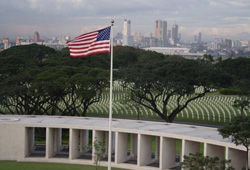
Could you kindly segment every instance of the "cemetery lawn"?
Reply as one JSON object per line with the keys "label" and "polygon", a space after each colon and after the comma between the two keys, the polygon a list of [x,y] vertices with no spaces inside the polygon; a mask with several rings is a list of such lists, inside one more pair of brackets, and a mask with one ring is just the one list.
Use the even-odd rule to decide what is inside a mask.
{"label": "cemetery lawn", "polygon": [[[78,170],[95,170],[95,166],[85,165],[66,164],[60,163],[45,163],[29,162],[25,162],[7,161],[0,161],[0,169],[3,170],[73,170],[71,169]],[[108,168],[106,167],[98,167],[98,170],[105,170]],[[123,169],[113,168],[111,169],[114,170],[121,170]]]}

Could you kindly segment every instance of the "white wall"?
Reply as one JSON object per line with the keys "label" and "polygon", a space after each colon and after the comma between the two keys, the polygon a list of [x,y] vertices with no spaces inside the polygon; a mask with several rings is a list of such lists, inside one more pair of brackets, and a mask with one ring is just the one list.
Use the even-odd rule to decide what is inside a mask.
{"label": "white wall", "polygon": [[2,124],[1,124],[0,127],[0,160],[17,160],[24,157],[25,155],[25,148],[28,146],[25,146],[25,138],[26,134],[25,133],[25,129],[23,125]]}

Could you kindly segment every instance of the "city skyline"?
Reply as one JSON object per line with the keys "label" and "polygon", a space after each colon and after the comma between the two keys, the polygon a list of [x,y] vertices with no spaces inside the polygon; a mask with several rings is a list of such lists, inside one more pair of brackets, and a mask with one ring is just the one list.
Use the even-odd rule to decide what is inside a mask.
{"label": "city skyline", "polygon": [[250,40],[250,18],[249,16],[250,4],[249,0],[222,0],[218,1],[214,0],[180,0],[176,1],[172,0],[156,0],[158,1],[146,0],[142,1],[136,0],[129,0],[125,2],[110,0],[99,1],[95,0],[18,0],[2,0],[0,3],[0,13],[2,17],[0,19],[0,38],[3,39],[5,37],[15,38],[15,36],[25,36],[32,35],[36,30],[41,34],[41,38],[45,37],[68,35],[73,37],[85,32],[102,28],[108,26],[111,20],[115,19],[115,32],[122,32],[123,23],[124,19],[128,18],[132,21],[131,30],[132,34],[136,32],[149,33],[154,33],[154,21],[158,19],[167,21],[169,28],[176,22],[179,26],[179,31],[182,35],[182,40],[193,40],[193,36],[201,32],[204,40],[212,40],[216,37]]}

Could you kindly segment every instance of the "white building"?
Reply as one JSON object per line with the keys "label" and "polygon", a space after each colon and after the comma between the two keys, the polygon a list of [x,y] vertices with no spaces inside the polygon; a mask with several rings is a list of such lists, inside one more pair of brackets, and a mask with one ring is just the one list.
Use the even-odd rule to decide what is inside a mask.
{"label": "white building", "polygon": [[[219,134],[216,128],[212,128],[189,125],[183,125],[171,123],[131,120],[113,119],[112,126],[112,143],[111,147],[112,153],[111,165],[118,168],[142,170],[165,170],[179,166],[180,162],[184,160],[184,155],[194,154],[198,152],[201,153],[201,147],[204,156],[218,157],[221,160],[231,160],[230,166],[238,170],[245,166],[246,160],[246,150],[244,146],[237,146],[228,139],[224,139]],[[108,119],[103,118],[50,116],[21,115],[0,115],[0,160],[9,160],[31,162],[49,162],[93,165],[95,149],[89,150],[84,147],[93,144],[97,140],[105,143],[105,148],[104,159],[100,165],[104,167],[108,165],[107,159],[109,133],[108,132]],[[38,127],[44,131],[44,145],[37,143],[35,139],[37,134]],[[62,144],[62,136],[66,130],[69,136],[69,144],[65,145]],[[180,149],[178,158],[176,147],[179,142]]]}
{"label": "white building", "polygon": [[4,38],[3,41],[4,46],[4,50],[5,50],[11,47],[11,45],[8,38]]}
{"label": "white building", "polygon": [[166,47],[150,47],[148,48],[142,48],[145,50],[149,51],[153,51],[164,54],[165,55],[172,55],[181,56],[188,59],[195,59],[203,57],[203,55],[206,53],[192,53],[188,52],[191,50],[188,48]]}
{"label": "white building", "polygon": [[125,46],[133,46],[133,36],[131,36],[131,22],[128,18],[128,20],[126,19],[124,20],[123,29],[123,41],[122,45]]}

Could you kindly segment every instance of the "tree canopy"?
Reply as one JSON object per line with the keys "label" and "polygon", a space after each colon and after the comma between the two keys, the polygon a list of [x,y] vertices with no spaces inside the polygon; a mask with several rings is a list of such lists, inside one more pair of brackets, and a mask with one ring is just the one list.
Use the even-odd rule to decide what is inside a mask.
{"label": "tree canopy", "polygon": [[230,161],[226,160],[219,160],[219,158],[217,157],[204,156],[200,153],[193,154],[191,153],[188,155],[184,155],[184,160],[185,161],[181,162],[181,167],[186,170],[234,170],[234,168],[230,166],[226,167]]}
{"label": "tree canopy", "polygon": [[241,95],[246,95],[250,94],[250,58],[243,58],[239,57],[241,58],[223,60],[217,64],[217,66],[221,71],[225,72],[230,75],[231,75],[232,83],[232,88],[234,88],[238,90],[238,94]]}
{"label": "tree canopy", "polygon": [[239,95],[240,99],[236,99],[234,102],[233,106],[237,107],[241,110],[241,114],[243,114],[243,110],[249,109],[250,107],[250,58],[237,58],[235,59],[229,59],[219,62],[217,65],[220,70],[225,72],[231,76],[231,81],[232,79],[231,85],[229,89],[225,89],[221,92],[226,92],[230,94],[235,94]]}
{"label": "tree canopy", "polygon": [[67,50],[57,51],[42,45],[31,44],[33,45],[21,46],[17,46],[9,49],[0,54],[0,58],[3,62],[0,65],[0,104],[7,108],[7,113],[16,114],[46,114],[55,115],[56,113],[64,115],[71,115],[86,116],[86,112],[89,106],[94,103],[99,101],[101,95],[103,90],[107,85],[108,81],[108,71],[104,70],[102,65],[98,67],[97,64],[90,63],[85,59],[71,59]]}
{"label": "tree canopy", "polygon": [[[181,57],[173,56],[166,56],[155,53],[144,53],[144,55],[138,57],[138,61],[134,64],[127,67],[121,71],[123,86],[127,88],[131,91],[131,99],[137,103],[146,107],[159,115],[164,120],[168,122],[173,122],[178,113],[185,109],[190,102],[198,98],[202,97],[213,89],[217,89],[228,84],[228,76],[217,69],[210,63],[192,60],[188,60]],[[176,99],[175,107],[171,112],[167,108],[171,97]],[[161,105],[156,104],[160,101]]]}
{"label": "tree canopy", "polygon": [[239,116],[237,117],[236,117],[230,122],[226,125],[222,127],[224,128],[219,129],[219,133],[221,134],[223,138],[228,138],[234,143],[237,145],[243,145],[246,149],[246,169],[248,170],[248,155],[250,147],[250,117],[246,116]]}
{"label": "tree canopy", "polygon": [[[0,104],[8,108],[8,113],[27,114],[55,114],[59,112],[64,115],[74,115],[85,116],[87,108],[92,104],[99,101],[102,93],[108,83],[109,78],[108,74],[110,66],[110,59],[109,54],[99,54],[81,58],[70,58],[68,48],[59,51],[40,45],[32,44],[32,45],[13,47],[0,53],[0,58],[2,62],[0,64]],[[167,56],[158,53],[130,47],[124,47],[118,46],[114,48],[114,75],[131,94],[131,98],[134,102],[151,110],[159,115],[164,121],[173,122],[178,113],[185,109],[189,103],[203,96],[210,91],[227,85],[231,83],[229,73],[224,74],[223,63],[220,67],[205,60],[189,60],[176,56]],[[170,99],[175,101],[175,109],[169,109]]]}

